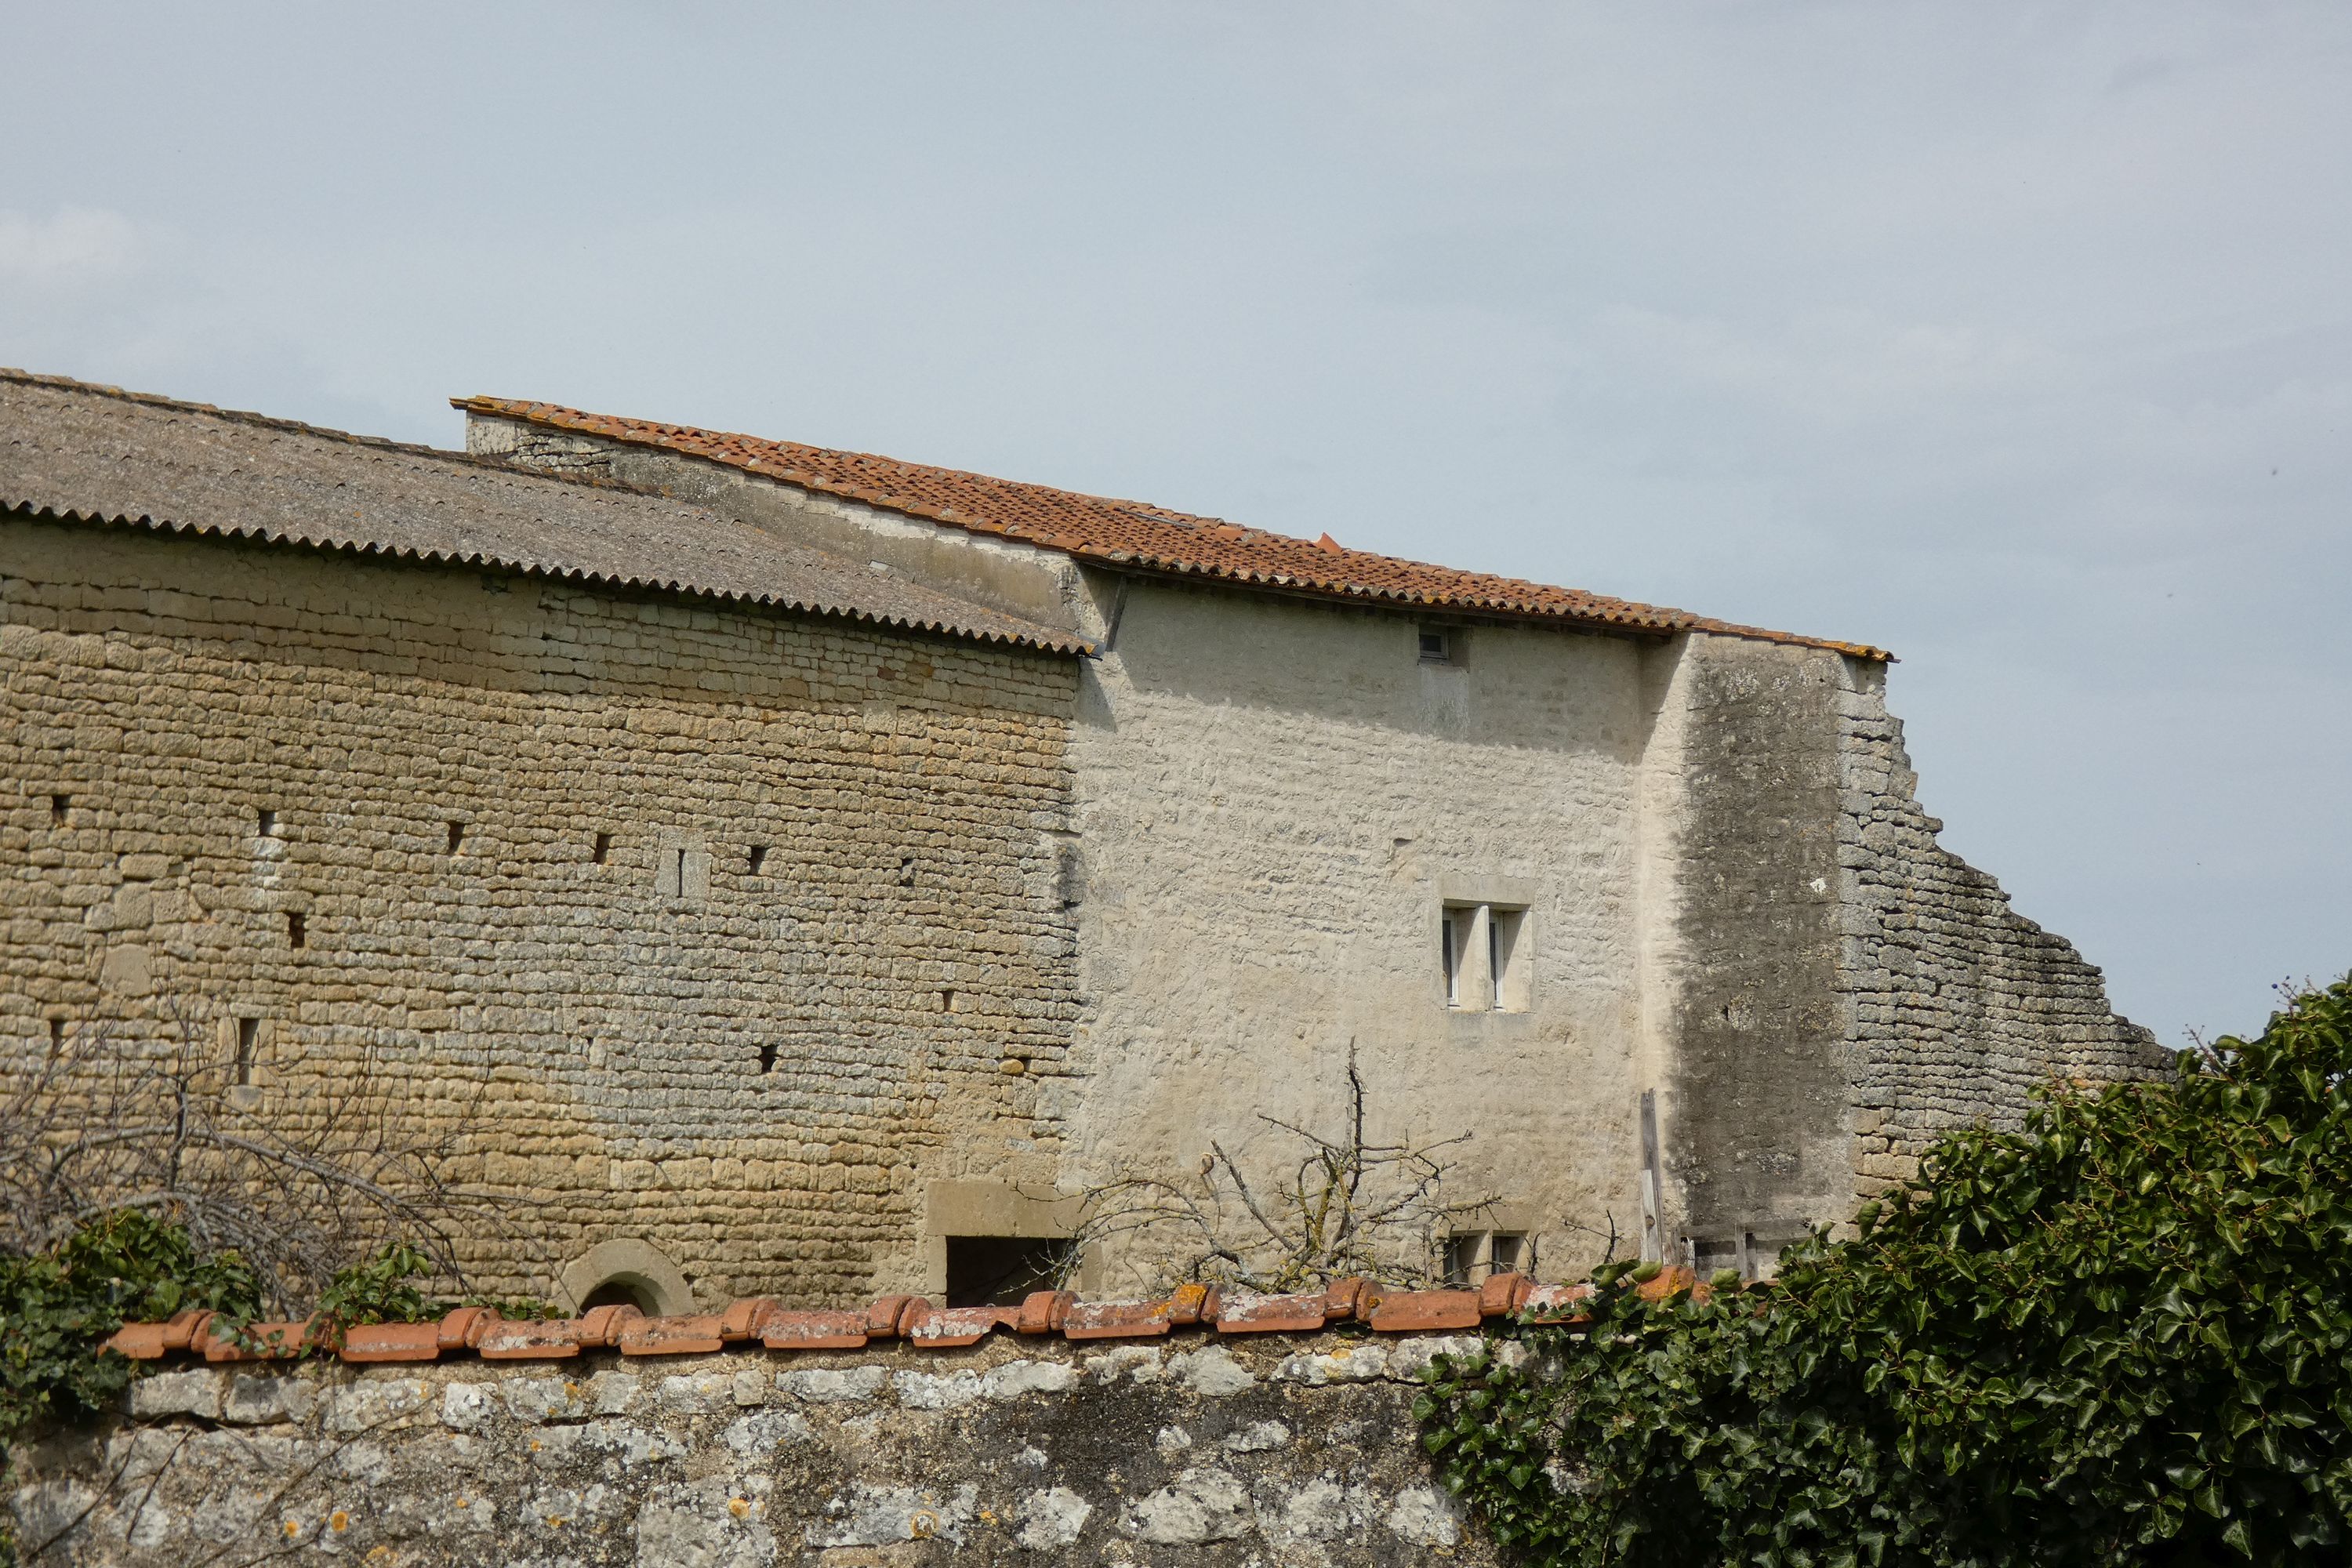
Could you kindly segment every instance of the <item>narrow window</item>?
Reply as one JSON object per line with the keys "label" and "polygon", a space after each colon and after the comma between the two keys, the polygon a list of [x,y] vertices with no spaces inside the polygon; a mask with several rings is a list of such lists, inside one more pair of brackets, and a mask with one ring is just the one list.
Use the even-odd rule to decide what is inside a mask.
{"label": "narrow window", "polygon": [[592,850],[592,863],[601,866],[607,863],[612,841],[610,833],[600,832],[594,836]]}
{"label": "narrow window", "polygon": [[51,818],[53,826],[64,826],[68,824],[72,797],[67,794],[53,794],[50,797]]}
{"label": "narrow window", "polygon": [[944,1013],[950,1013],[954,1011],[956,993],[951,987],[939,991],[939,1010]]}
{"label": "narrow window", "polygon": [[63,1018],[52,1018],[48,1020],[49,1051],[51,1060],[61,1054],[65,1044],[66,1022]]}
{"label": "narrow window", "polygon": [[461,851],[465,832],[465,824],[457,821],[449,821],[446,825],[446,853],[451,856],[458,855]]}
{"label": "narrow window", "polygon": [[278,816],[274,810],[267,808],[257,808],[257,836],[265,838],[277,836]]}
{"label": "narrow window", "polygon": [[1527,911],[1523,909],[1491,908],[1488,913],[1489,972],[1492,978],[1494,1007],[1507,1011],[1525,1011],[1529,1005],[1531,967],[1526,941]]}
{"label": "narrow window", "polygon": [[757,876],[761,874],[768,853],[768,847],[764,845],[754,845],[750,847],[747,858],[747,868],[750,875]]}
{"label": "narrow window", "polygon": [[1531,1272],[1531,1248],[1528,1237],[1523,1234],[1498,1232],[1493,1236],[1489,1250],[1489,1274]]}
{"label": "narrow window", "polygon": [[288,930],[290,946],[295,949],[303,949],[307,943],[307,921],[304,913],[294,911],[288,914]]}
{"label": "narrow window", "polygon": [[764,1074],[772,1072],[775,1068],[778,1052],[777,1046],[772,1042],[763,1042],[759,1048],[760,1071]]}
{"label": "narrow window", "polygon": [[1454,1288],[1464,1288],[1475,1282],[1475,1273],[1478,1266],[1483,1233],[1460,1233],[1449,1237],[1444,1245],[1444,1283]]}
{"label": "narrow window", "polygon": [[244,1087],[250,1085],[257,1052],[259,1019],[256,1017],[243,1017],[236,1020],[236,1047],[233,1079],[236,1086]]}
{"label": "narrow window", "polygon": [[1449,906],[1443,910],[1441,921],[1441,953],[1446,1004],[1450,1008],[1462,1006],[1462,970],[1472,912],[1465,907]]}

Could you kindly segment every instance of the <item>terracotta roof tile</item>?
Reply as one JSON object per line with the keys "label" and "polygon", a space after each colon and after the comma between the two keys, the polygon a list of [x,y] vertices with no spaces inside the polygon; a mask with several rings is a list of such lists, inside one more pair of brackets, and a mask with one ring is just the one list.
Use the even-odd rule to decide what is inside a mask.
{"label": "terracotta roof tile", "polygon": [[1700,631],[1832,649],[1868,659],[1888,660],[1885,649],[1722,622],[1671,608],[1345,548],[1327,535],[1308,541],[1149,505],[861,453],[587,412],[545,403],[478,396],[451,399],[462,410],[705,458],[792,485],[971,531],[1029,542],[1105,566],[1218,579],[1279,591],[1664,635]]}

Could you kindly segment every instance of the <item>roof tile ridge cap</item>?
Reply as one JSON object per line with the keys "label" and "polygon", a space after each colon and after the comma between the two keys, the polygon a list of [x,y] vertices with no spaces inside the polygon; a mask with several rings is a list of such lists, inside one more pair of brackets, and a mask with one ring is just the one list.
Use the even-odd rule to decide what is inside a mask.
{"label": "roof tile ridge cap", "polygon": [[[733,1298],[717,1311],[661,1318],[646,1317],[635,1308],[606,1308],[575,1317],[553,1320],[502,1319],[494,1311],[464,1308],[409,1329],[464,1327],[465,1349],[478,1349],[478,1341],[492,1329],[568,1337],[588,1349],[604,1342],[578,1336],[597,1314],[625,1312],[651,1325],[689,1321],[724,1324],[735,1315],[745,1319],[740,1332],[727,1331],[722,1350],[774,1348],[759,1344],[759,1321],[771,1312],[822,1311],[863,1318],[874,1338],[917,1338],[918,1324],[945,1311],[997,1313],[1003,1325],[1024,1335],[1067,1337],[1066,1320],[1079,1309],[1153,1308],[1171,1310],[1176,1327],[1214,1331],[1207,1307],[1221,1297],[1216,1288],[1179,1287],[1164,1296],[1091,1300],[1067,1291],[1034,1292],[1018,1307],[940,1309],[919,1296],[882,1296],[864,1305],[835,1309],[782,1309],[772,1297]],[[1418,1324],[1399,1325],[1373,1315],[1380,1301],[1390,1299],[1444,1300],[1481,1310],[1482,1318],[1515,1313],[1536,1286],[1530,1278],[1511,1274],[1509,1291],[1460,1286],[1412,1290],[1386,1289],[1357,1277],[1297,1292],[1244,1292],[1225,1301],[1229,1306],[1262,1301],[1302,1302],[1318,1298],[1328,1323],[1352,1321],[1378,1333],[1396,1334],[1431,1331]],[[172,1321],[125,1323],[121,1331],[166,1328]],[[1187,1288],[1195,1291],[1190,1303],[1183,1300]],[[1573,1285],[1541,1289],[1576,1290]]]}

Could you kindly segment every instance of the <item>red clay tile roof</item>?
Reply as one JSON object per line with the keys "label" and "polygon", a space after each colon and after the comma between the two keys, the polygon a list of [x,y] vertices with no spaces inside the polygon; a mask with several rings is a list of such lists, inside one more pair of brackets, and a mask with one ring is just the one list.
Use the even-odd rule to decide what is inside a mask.
{"label": "red clay tile roof", "polygon": [[460,410],[701,458],[795,486],[980,533],[1020,541],[1106,566],[1207,577],[1283,591],[1664,635],[1699,631],[1826,648],[1880,662],[1893,657],[1880,648],[1726,623],[1664,607],[1344,548],[1326,535],[1312,542],[1152,506],[848,451],[591,413],[543,403],[478,396],[450,400]]}

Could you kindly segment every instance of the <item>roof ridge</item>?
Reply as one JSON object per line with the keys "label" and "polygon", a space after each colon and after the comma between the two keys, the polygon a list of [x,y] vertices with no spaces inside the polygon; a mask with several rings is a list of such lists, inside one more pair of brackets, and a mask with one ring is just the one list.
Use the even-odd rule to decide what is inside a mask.
{"label": "roof ridge", "polygon": [[1319,597],[1390,603],[1667,637],[1691,631],[1828,649],[1873,661],[1891,662],[1893,655],[1875,647],[1727,622],[1685,611],[1521,578],[1346,547],[1328,538],[1310,540],[1128,500],[855,451],[670,423],[593,414],[553,403],[478,395],[449,399],[454,408],[680,454],[797,487],[1123,569],[1208,577]]}

